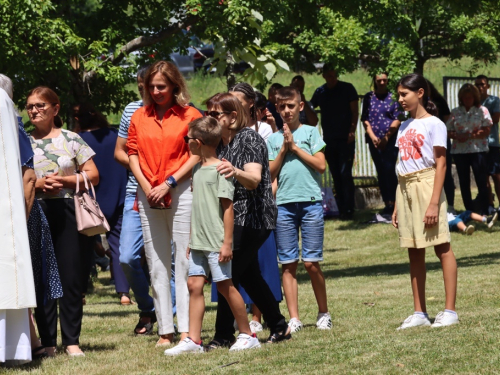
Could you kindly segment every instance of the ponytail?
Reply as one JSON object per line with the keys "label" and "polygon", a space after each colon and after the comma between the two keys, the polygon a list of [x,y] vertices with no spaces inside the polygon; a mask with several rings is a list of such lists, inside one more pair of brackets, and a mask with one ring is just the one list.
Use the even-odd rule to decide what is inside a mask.
{"label": "ponytail", "polygon": [[424,107],[428,113],[434,116],[438,116],[439,111],[438,110],[438,109],[434,102],[429,98],[426,99],[428,100],[424,100]]}

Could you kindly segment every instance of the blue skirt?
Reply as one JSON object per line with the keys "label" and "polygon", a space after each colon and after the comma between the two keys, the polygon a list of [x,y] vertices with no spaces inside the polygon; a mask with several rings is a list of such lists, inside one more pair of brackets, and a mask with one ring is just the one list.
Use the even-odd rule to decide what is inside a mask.
{"label": "blue skirt", "polygon": [[[258,255],[258,260],[261,272],[264,279],[270,288],[277,302],[279,302],[283,300],[282,294],[280,274],[277,258],[277,249],[274,231],[272,231],[267,239],[259,250]],[[253,304],[253,302],[241,285],[240,285],[238,290],[242,296],[245,303],[248,304]],[[212,283],[212,291],[211,298],[212,302],[218,302],[217,293],[217,289],[215,283]]]}

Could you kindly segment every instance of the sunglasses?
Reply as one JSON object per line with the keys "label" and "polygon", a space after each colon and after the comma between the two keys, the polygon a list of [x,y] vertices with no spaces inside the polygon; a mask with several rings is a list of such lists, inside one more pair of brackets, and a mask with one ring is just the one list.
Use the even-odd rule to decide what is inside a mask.
{"label": "sunglasses", "polygon": [[183,137],[185,142],[185,143],[189,143],[189,140],[198,140],[204,145],[206,144],[201,139],[193,137],[190,137],[186,135],[186,136]]}
{"label": "sunglasses", "polygon": [[229,114],[232,112],[228,111],[220,111],[222,112],[216,111],[204,111],[205,116],[208,116],[217,119],[223,114]]}
{"label": "sunglasses", "polygon": [[484,83],[476,83],[475,86],[478,87],[483,87],[487,85]]}

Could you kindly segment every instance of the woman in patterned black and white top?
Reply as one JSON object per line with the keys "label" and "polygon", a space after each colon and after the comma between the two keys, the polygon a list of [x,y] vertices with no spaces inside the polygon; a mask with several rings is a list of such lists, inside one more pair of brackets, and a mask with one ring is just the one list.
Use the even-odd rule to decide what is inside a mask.
{"label": "woman in patterned black and white top", "polygon": [[[268,342],[275,342],[290,338],[287,322],[282,314],[272,292],[262,276],[258,263],[258,251],[276,225],[277,209],[272,193],[267,148],[263,138],[254,131],[246,126],[249,120],[246,112],[237,98],[230,94],[220,92],[207,101],[208,115],[217,119],[222,127],[222,140],[217,150],[222,163],[218,167],[219,172],[229,178],[233,177],[235,181],[234,204],[234,230],[232,272],[234,286],[242,285],[250,297],[266,317],[271,333]],[[208,346],[209,350],[223,346],[229,346],[234,340],[233,317],[228,304],[221,295],[218,300],[215,337]]]}

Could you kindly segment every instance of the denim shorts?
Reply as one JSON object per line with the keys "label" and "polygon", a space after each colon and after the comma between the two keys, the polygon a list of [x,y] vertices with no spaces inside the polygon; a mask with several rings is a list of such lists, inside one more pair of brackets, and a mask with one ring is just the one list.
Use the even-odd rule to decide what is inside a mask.
{"label": "denim shorts", "polygon": [[471,219],[471,211],[467,210],[459,214],[452,220],[448,222],[450,231],[453,230],[458,230],[457,224],[458,225],[461,221],[465,224],[467,224]]}
{"label": "denim shorts", "polygon": [[218,261],[219,256],[219,252],[196,250],[191,249],[189,260],[189,271],[188,276],[203,276],[207,279],[211,272],[213,282],[217,283],[231,278],[231,261],[222,263]]}
{"label": "denim shorts", "polygon": [[286,203],[278,206],[278,217],[276,229],[276,237],[279,263],[284,264],[293,263],[299,261],[299,227],[301,231],[302,245],[302,262],[314,262],[323,261],[324,220],[322,202],[311,203],[311,202]]}

